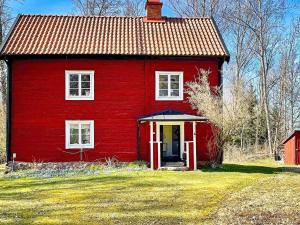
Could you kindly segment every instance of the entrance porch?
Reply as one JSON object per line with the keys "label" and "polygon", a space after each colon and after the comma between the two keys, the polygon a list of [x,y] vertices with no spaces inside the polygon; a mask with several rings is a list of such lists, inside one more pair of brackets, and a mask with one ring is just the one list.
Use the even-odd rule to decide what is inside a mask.
{"label": "entrance porch", "polygon": [[157,113],[138,119],[138,123],[149,123],[149,129],[150,161],[151,169],[155,170],[158,169],[164,169],[168,168],[176,170],[182,169],[191,170],[197,170],[197,149],[196,140],[197,136],[196,127],[198,123],[207,121],[208,120],[204,117],[186,114],[173,110],[168,110]]}

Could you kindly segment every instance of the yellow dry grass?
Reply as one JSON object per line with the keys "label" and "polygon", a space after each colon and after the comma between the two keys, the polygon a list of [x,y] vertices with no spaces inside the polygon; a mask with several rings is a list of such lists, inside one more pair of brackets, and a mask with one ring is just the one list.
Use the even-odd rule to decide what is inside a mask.
{"label": "yellow dry grass", "polygon": [[[221,169],[206,169],[195,172],[141,171],[127,171],[107,173],[101,173],[101,175],[62,177],[44,179],[40,178],[18,178],[0,177],[0,224],[138,224],[218,224],[222,219],[227,207],[234,207],[236,210],[243,201],[236,193],[242,193],[250,187],[248,199],[259,197],[264,185],[268,188],[276,185],[279,179],[281,187],[279,190],[282,197],[281,202],[292,195],[299,199],[300,192],[293,189],[287,194],[290,185],[300,181],[300,175],[296,173],[284,173],[278,164],[267,160],[242,164],[227,164]],[[271,207],[268,203],[265,208],[261,206],[261,212]],[[228,217],[232,216],[230,223],[236,219],[229,212]],[[267,184],[262,181],[269,179]],[[268,191],[263,193],[268,196]],[[217,217],[221,219],[216,222]],[[294,204],[288,207],[295,207]],[[269,196],[271,202],[272,195]]]}

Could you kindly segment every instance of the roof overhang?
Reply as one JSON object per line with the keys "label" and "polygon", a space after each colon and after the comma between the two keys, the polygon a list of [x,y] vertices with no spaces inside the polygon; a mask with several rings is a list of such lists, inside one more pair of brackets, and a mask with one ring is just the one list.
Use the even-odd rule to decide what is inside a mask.
{"label": "roof overhang", "polygon": [[300,128],[295,128],[292,132],[288,134],[288,136],[280,143],[284,144],[292,138],[295,134],[295,133],[300,132]]}
{"label": "roof overhang", "polygon": [[166,110],[164,111],[163,111],[146,116],[139,118],[138,121],[142,123],[143,122],[148,122],[171,121],[180,121],[185,122],[183,121],[190,122],[205,122],[209,120],[205,117],[188,114],[182,113],[178,111],[172,110]]}

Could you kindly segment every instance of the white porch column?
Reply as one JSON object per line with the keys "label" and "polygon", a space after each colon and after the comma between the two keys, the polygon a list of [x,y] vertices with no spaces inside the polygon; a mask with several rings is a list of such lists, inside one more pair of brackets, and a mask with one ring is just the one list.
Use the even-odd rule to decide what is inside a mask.
{"label": "white porch column", "polygon": [[158,146],[158,169],[161,168],[161,148],[160,150],[161,146],[161,141],[159,141],[157,142]]}
{"label": "white porch column", "polygon": [[153,171],[154,167],[154,163],[153,150],[153,123],[151,120],[150,125],[150,160],[151,168]]}
{"label": "white porch column", "polygon": [[185,142],[186,146],[186,165],[189,169],[189,160],[190,156],[189,149],[189,142]]}
{"label": "white porch column", "polygon": [[196,145],[196,123],[194,120],[193,125],[193,145],[194,161],[194,170],[197,170],[197,160]]}

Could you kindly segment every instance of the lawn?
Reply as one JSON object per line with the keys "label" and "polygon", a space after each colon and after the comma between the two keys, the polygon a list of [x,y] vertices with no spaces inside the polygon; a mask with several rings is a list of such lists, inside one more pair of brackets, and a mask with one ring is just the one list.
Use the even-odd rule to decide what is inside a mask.
{"label": "lawn", "polygon": [[223,168],[215,169],[206,169],[195,172],[139,171],[104,172],[99,175],[85,175],[66,177],[42,178],[24,178],[0,177],[0,224],[171,224],[251,224],[300,224],[300,174],[293,170],[286,172],[282,169],[283,165],[267,160],[240,164],[225,164]]}

